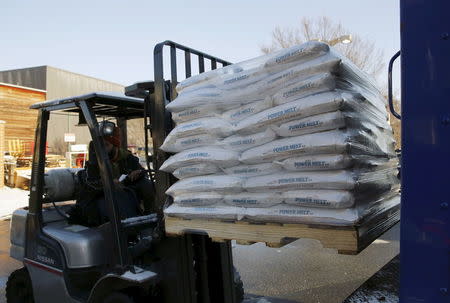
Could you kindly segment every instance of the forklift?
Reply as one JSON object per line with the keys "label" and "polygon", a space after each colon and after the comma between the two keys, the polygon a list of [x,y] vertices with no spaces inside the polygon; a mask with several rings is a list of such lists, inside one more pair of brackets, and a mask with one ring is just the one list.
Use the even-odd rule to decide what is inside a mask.
{"label": "forklift", "polygon": [[[185,78],[192,76],[191,56],[198,56],[198,72],[205,72],[205,60],[209,61],[213,69],[230,63],[169,41],[156,45],[154,52],[154,82],[137,83],[127,90],[128,95],[143,98],[115,97],[96,94],[79,98],[61,100],[34,106],[40,110],[36,135],[36,149],[34,154],[29,207],[14,212],[11,225],[11,255],[24,263],[24,267],[13,273],[8,281],[7,292],[8,302],[152,302],[232,302],[239,302],[242,289],[233,269],[230,242],[212,243],[206,235],[192,234],[170,238],[156,235],[165,226],[159,213],[126,221],[118,220],[111,176],[111,168],[101,140],[96,116],[116,114],[119,126],[126,127],[126,118],[143,111],[146,139],[151,134],[153,141],[153,164],[156,195],[162,209],[167,201],[164,192],[173,181],[170,175],[157,170],[169,155],[158,149],[173,126],[165,105],[176,97],[176,86],[178,74],[177,56],[184,53]],[[396,113],[392,101],[392,84],[389,88],[390,109],[395,117],[402,119],[402,155],[401,159],[402,197],[400,231],[400,257],[395,258],[351,295],[345,302],[442,303],[450,301],[450,216],[448,174],[450,170],[450,101],[450,87],[448,81],[450,73],[450,20],[448,16],[450,1],[400,0],[401,50],[392,58],[390,66],[390,81],[394,59],[401,57],[401,71],[402,113]],[[51,110],[76,111],[85,117],[95,143],[95,149],[101,168],[105,194],[108,199],[111,222],[94,229],[68,225],[58,212],[64,212],[66,206],[57,204],[44,208],[45,198],[44,166],[47,121]],[[144,256],[130,259],[126,231],[135,224],[137,230],[150,229],[156,232],[152,244]],[[169,61],[163,61],[163,48],[169,48]]]}
{"label": "forklift", "polygon": [[[7,281],[6,294],[8,303],[35,303],[90,302],[125,303],[138,302],[203,303],[212,302],[235,303],[243,301],[244,290],[239,275],[234,269],[230,241],[219,243],[212,242],[207,235],[192,234],[176,237],[165,237],[163,209],[170,202],[163,193],[175,180],[166,173],[151,169],[150,160],[157,169],[167,157],[159,148],[172,127],[171,117],[165,111],[165,104],[175,98],[176,76],[177,72],[176,51],[183,51],[186,65],[186,77],[191,76],[190,55],[196,55],[201,58],[199,71],[203,73],[205,60],[210,60],[212,69],[230,64],[225,61],[167,40],[155,47],[155,81],[138,83],[126,88],[126,95],[109,93],[95,93],[34,104],[30,108],[38,110],[38,115],[30,190],[29,207],[14,211],[11,222],[11,240],[10,256],[24,263],[24,267],[12,273]],[[64,168],[45,171],[47,133],[49,117],[56,112],[78,115],[80,123],[88,126],[98,163],[110,222],[94,227],[71,224],[67,214],[72,205],[68,202],[76,199],[77,189],[81,181],[77,170]],[[112,131],[102,126],[101,120],[114,120],[121,133],[121,146],[126,149],[127,120],[144,117],[147,170],[156,187],[157,209],[155,213],[124,219],[120,218],[111,165],[102,137]],[[165,81],[163,77],[163,49],[170,46],[172,81]],[[153,141],[153,158],[148,145],[150,134]]]}

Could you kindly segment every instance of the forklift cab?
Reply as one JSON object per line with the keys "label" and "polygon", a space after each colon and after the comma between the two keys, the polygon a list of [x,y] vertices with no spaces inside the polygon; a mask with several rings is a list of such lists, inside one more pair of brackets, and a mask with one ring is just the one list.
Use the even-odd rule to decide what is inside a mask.
{"label": "forklift cab", "polygon": [[[114,119],[120,130],[122,137],[121,144],[125,149],[127,145],[126,135],[127,120],[143,117],[143,100],[113,93],[93,93],[85,95],[35,104],[31,108],[38,110],[38,125],[36,131],[36,149],[34,153],[29,205],[28,209],[17,210],[13,215],[11,241],[11,256],[23,262],[31,280],[35,302],[94,302],[104,298],[102,291],[103,285],[114,283],[123,284],[119,287],[142,287],[143,291],[148,290],[149,286],[156,276],[154,272],[138,267],[130,254],[130,246],[148,244],[151,239],[148,229],[155,226],[158,219],[156,214],[121,220],[118,214],[117,201],[112,177],[111,164],[104,145],[102,132],[109,131],[99,128],[99,119]],[[49,117],[53,112],[61,112],[78,114],[80,123],[89,128],[99,167],[103,189],[110,221],[98,227],[91,227],[69,224],[66,212],[73,204],[67,203],[76,199],[77,188],[79,183],[77,169],[57,168],[45,172],[47,132]],[[131,228],[136,236],[131,243],[129,237]],[[147,235],[145,239],[139,232],[147,228]]]}

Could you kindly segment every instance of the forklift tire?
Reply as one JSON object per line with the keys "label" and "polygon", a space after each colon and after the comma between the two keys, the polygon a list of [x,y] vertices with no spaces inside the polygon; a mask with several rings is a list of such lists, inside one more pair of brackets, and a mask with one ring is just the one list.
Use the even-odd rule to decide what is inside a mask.
{"label": "forklift tire", "polygon": [[113,292],[104,299],[103,303],[135,303],[135,302],[132,297],[131,297],[124,293],[120,292]]}
{"label": "forklift tire", "polygon": [[6,295],[7,303],[34,303],[33,292],[31,280],[28,272],[26,268],[22,268],[12,272],[8,279],[6,286]]}
{"label": "forklift tire", "polygon": [[242,280],[240,275],[234,266],[233,271],[234,269],[234,284],[236,300],[235,301],[239,303],[243,301],[244,299],[244,289]]}

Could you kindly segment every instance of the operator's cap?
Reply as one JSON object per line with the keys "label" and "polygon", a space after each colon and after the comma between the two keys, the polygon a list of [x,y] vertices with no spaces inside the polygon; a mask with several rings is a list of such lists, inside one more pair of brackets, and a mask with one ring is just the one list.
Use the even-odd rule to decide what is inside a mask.
{"label": "operator's cap", "polygon": [[99,123],[99,127],[100,133],[104,139],[113,145],[117,147],[120,147],[121,143],[120,132],[118,127],[116,127],[115,123],[110,121],[104,120]]}

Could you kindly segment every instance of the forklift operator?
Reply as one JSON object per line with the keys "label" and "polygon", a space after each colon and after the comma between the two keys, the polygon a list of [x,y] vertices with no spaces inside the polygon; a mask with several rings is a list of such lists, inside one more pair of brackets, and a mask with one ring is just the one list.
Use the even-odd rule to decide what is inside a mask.
{"label": "forklift operator", "polygon": [[[101,121],[99,125],[105,148],[110,160],[114,185],[114,193],[116,197],[117,204],[121,219],[138,216],[144,214],[156,211],[155,206],[155,194],[153,182],[146,177],[146,173],[140,164],[138,159],[129,151],[120,147],[121,145],[120,130],[112,121]],[[85,225],[94,226],[102,224],[109,221],[107,207],[107,202],[104,196],[99,167],[92,140],[89,145],[89,161],[86,162],[85,169],[80,172],[81,187],[78,194],[77,205],[77,211],[72,212],[71,217],[73,217]],[[140,205],[142,201],[142,208]]]}

